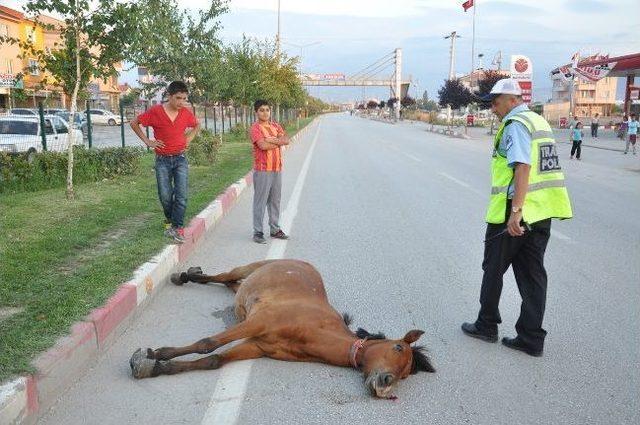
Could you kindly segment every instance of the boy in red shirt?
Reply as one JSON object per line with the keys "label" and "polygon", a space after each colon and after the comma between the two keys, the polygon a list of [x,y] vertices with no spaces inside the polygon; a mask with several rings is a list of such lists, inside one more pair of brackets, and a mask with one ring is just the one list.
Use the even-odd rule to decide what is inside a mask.
{"label": "boy in red shirt", "polygon": [[259,99],[253,104],[258,119],[251,127],[250,134],[253,145],[254,163],[253,183],[254,187],[253,212],[253,241],[262,244],[266,243],[263,233],[263,220],[266,207],[269,217],[270,237],[280,239],[288,239],[288,236],[279,228],[279,213],[282,181],[281,176],[282,165],[281,146],[289,144],[288,137],[281,126],[277,123],[270,121],[270,108],[268,102]]}
{"label": "boy in red shirt", "polygon": [[[165,217],[165,235],[178,243],[184,243],[184,219],[187,203],[188,171],[188,164],[185,153],[188,144],[198,133],[200,129],[199,122],[190,110],[185,107],[188,95],[188,89],[185,83],[181,81],[175,81],[170,83],[167,89],[168,100],[163,104],[155,105],[134,119],[130,124],[132,129],[147,146],[154,149],[156,156],[155,167],[159,198],[162,205]],[[153,128],[154,138],[149,140],[141,129],[140,125]],[[187,128],[191,128],[189,132],[185,132]]]}

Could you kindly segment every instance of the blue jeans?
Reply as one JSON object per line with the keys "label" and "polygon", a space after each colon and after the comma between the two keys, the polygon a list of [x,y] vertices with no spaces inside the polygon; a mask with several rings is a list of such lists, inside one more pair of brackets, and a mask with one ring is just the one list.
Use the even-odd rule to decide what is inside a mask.
{"label": "blue jeans", "polygon": [[184,153],[179,155],[165,156],[156,155],[155,167],[159,199],[162,205],[166,219],[175,227],[183,227],[187,201],[188,173],[188,163]]}

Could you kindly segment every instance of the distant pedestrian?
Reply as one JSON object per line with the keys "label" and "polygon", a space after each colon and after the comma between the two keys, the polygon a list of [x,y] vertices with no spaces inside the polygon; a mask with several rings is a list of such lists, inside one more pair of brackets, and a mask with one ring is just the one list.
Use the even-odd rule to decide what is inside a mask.
{"label": "distant pedestrian", "polygon": [[487,212],[482,284],[480,291],[480,309],[476,321],[462,323],[462,330],[466,335],[489,342],[498,342],[498,326],[501,322],[499,303],[503,286],[503,275],[511,265],[522,300],[519,318],[515,326],[518,335],[514,338],[504,337],[501,342],[506,347],[524,352],[532,356],[542,356],[546,332],[542,327],[547,291],[547,274],[544,267],[544,256],[549,239],[552,218],[572,218],[572,211],[551,128],[546,120],[528,108],[523,102],[521,89],[517,81],[507,78],[498,81],[483,101],[491,101],[492,110],[502,121],[495,138],[491,167],[492,182],[491,194]]}
{"label": "distant pedestrian", "polygon": [[[188,95],[188,89],[185,83],[181,81],[172,81],[167,88],[168,100],[163,104],[155,105],[134,119],[130,124],[132,129],[147,146],[154,149],[156,155],[155,166],[158,193],[165,217],[165,235],[178,243],[184,243],[184,218],[187,205],[188,164],[185,152],[188,145],[198,133],[201,125],[191,111],[185,107]],[[154,135],[154,139],[149,139],[139,126],[152,127]],[[188,128],[192,129],[185,133]]]}
{"label": "distant pedestrian", "polygon": [[622,120],[618,128],[618,136],[621,140],[626,141],[628,126],[628,116],[624,115]]}
{"label": "distant pedestrian", "polygon": [[597,112],[593,118],[592,117],[591,124],[591,137],[596,138],[598,138],[599,118],[599,114]]}
{"label": "distant pedestrian", "polygon": [[571,153],[570,159],[573,159],[575,154],[576,159],[581,160],[581,146],[582,140],[584,136],[583,128],[583,124],[578,121],[575,127],[571,132],[572,136],[572,144]]}
{"label": "distant pedestrian", "polygon": [[280,239],[289,239],[279,226],[279,218],[282,178],[282,159],[281,146],[288,145],[289,141],[288,137],[280,124],[270,121],[271,108],[266,100],[258,100],[253,104],[258,120],[251,126],[250,135],[253,144],[254,162],[253,182],[254,186],[253,211],[253,241],[262,244],[266,243],[263,232],[263,221],[266,208],[269,218],[270,237]]}
{"label": "distant pedestrian", "polygon": [[628,135],[625,149],[624,154],[628,154],[629,149],[630,144],[632,147],[633,154],[636,155],[636,144],[639,124],[636,118],[636,114],[631,114],[627,126],[627,133]]}

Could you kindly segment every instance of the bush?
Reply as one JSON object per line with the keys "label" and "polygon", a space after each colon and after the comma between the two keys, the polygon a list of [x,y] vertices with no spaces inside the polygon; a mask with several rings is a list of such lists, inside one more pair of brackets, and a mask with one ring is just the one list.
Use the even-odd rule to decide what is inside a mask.
{"label": "bush", "polygon": [[190,163],[194,165],[210,165],[214,163],[217,157],[218,152],[222,142],[220,137],[215,135],[210,131],[206,130],[202,130],[190,143],[187,150],[187,157]]}
{"label": "bush", "polygon": [[[10,155],[0,151],[0,193],[34,191],[45,189],[65,186],[67,173],[67,152],[43,152],[35,154],[32,161],[28,161],[26,155]],[[96,150],[89,150],[82,147],[74,147],[74,182],[79,183],[96,181],[121,175],[134,174],[139,168],[140,159],[144,152],[143,148],[112,148]]]}

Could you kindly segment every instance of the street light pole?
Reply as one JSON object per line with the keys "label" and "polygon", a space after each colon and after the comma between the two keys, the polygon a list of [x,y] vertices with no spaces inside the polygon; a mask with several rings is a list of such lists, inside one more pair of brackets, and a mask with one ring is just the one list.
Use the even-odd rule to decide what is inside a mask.
{"label": "street light pole", "polygon": [[[449,80],[453,80],[455,77],[454,67],[455,57],[455,42],[456,38],[461,38],[456,31],[452,31],[450,35],[444,37],[444,39],[451,39],[450,54]],[[451,107],[448,103],[447,108],[447,121],[449,124],[451,117]]]}
{"label": "street light pole", "polygon": [[281,8],[281,0],[278,0],[278,4],[277,23],[276,46],[276,49],[278,56],[280,52],[280,26],[281,12],[280,14]]}

